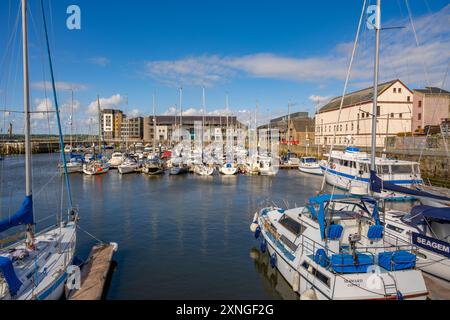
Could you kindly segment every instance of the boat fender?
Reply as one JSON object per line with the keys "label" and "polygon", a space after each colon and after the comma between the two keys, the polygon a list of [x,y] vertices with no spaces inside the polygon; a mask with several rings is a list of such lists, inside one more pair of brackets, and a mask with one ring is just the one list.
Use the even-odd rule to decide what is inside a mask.
{"label": "boat fender", "polygon": [[312,289],[308,289],[300,296],[300,300],[304,300],[302,301],[309,300],[317,300],[317,296],[314,290]]}
{"label": "boat fender", "polygon": [[260,237],[261,233],[261,228],[259,226],[256,228],[255,235],[255,239],[258,239]]}
{"label": "boat fender", "polygon": [[283,214],[287,211],[284,209],[279,209],[278,212],[282,214]]}
{"label": "boat fender", "polygon": [[264,240],[263,240],[260,247],[262,253],[266,253],[267,249],[267,242]]}
{"label": "boat fender", "polygon": [[257,230],[257,228],[260,226],[255,222],[251,224],[250,228],[251,232],[255,234]]}
{"label": "boat fender", "polygon": [[399,291],[397,291],[397,300],[404,300],[403,294]]}
{"label": "boat fender", "polygon": [[298,272],[295,272],[293,282],[293,288],[294,292],[299,292],[300,288],[300,276]]}
{"label": "boat fender", "polygon": [[277,256],[275,252],[271,257],[270,260],[270,262],[272,269],[276,269],[275,268],[277,265]]}
{"label": "boat fender", "polygon": [[111,246],[113,247],[113,251],[116,252],[118,251],[118,244],[114,242],[111,242],[110,245]]}

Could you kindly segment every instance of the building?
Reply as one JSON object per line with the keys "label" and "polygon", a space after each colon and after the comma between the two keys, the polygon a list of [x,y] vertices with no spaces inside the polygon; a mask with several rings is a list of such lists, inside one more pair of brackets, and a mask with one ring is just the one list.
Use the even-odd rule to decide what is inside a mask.
{"label": "building", "polygon": [[[205,139],[214,140],[214,136],[217,128],[225,134],[227,126],[227,123],[230,128],[235,128],[239,129],[246,128],[243,124],[239,122],[235,116],[205,116]],[[158,143],[166,143],[171,141],[175,130],[179,128],[180,124],[180,116],[156,116],[156,139]],[[182,120],[183,124],[183,129],[188,130],[193,140],[195,136],[195,122],[203,122],[203,116],[183,116]],[[154,132],[153,116],[144,118],[143,135],[143,139],[145,143],[149,143],[153,142]]]}
{"label": "building", "polygon": [[[270,129],[278,129],[280,133],[281,143],[285,145],[298,145],[305,146],[314,144],[315,140],[315,120],[309,117],[309,112],[298,112],[292,114],[277,118],[270,121]],[[259,129],[268,129],[269,125],[265,125],[258,128]]]}
{"label": "building", "polygon": [[109,141],[119,139],[121,138],[121,132],[123,120],[125,116],[121,110],[109,109],[103,109],[101,112],[101,126],[105,141]]}
{"label": "building", "polygon": [[447,123],[450,118],[450,92],[436,87],[427,87],[424,89],[418,89],[414,90],[413,116],[412,125],[412,132],[419,133],[424,133],[425,128],[428,126],[439,126],[443,123]]}
{"label": "building", "polygon": [[121,134],[121,138],[123,141],[136,140],[141,140],[143,139],[144,129],[144,118],[142,117],[128,118],[125,117],[123,123],[122,121]]}
{"label": "building", "polygon": [[[342,97],[337,97],[321,108],[316,115],[315,127],[316,137],[316,143],[325,146],[331,145],[334,135],[336,134],[335,146],[342,146],[352,145],[362,147],[371,147],[372,121],[373,99],[373,87],[371,87],[348,94],[345,98],[341,116],[339,120],[339,113]],[[414,94],[404,83],[397,79],[379,85],[378,92],[378,103],[377,114],[378,118],[377,129],[377,137],[376,141],[377,147],[384,147],[386,138],[397,134],[411,131],[413,102]]]}

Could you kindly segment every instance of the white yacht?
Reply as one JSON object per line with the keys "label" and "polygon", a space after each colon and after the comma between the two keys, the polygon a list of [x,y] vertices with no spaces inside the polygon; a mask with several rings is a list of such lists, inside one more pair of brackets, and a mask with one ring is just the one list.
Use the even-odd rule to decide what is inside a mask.
{"label": "white yacht", "polygon": [[[331,160],[328,165],[326,161],[321,162],[321,169],[325,176],[327,183],[331,185],[356,195],[368,195],[370,188],[369,184],[370,180],[370,157],[368,153],[361,152],[359,148],[349,147],[344,151],[333,151],[331,154]],[[379,177],[384,181],[397,185],[408,187],[424,184],[421,176],[420,167],[419,163],[386,158],[376,158],[376,166]],[[383,190],[380,195],[387,200],[412,200],[412,197],[401,193]]]}
{"label": "white yacht", "polygon": [[317,158],[311,157],[303,157],[300,159],[299,170],[300,171],[304,173],[316,175],[323,175],[323,173],[319,162]]}
{"label": "white yacht", "polygon": [[220,167],[219,171],[222,175],[231,176],[236,175],[238,172],[238,168],[232,163],[226,163],[226,164],[221,167]]}
{"label": "white yacht", "polygon": [[134,159],[128,158],[122,163],[122,164],[118,166],[118,170],[120,174],[127,174],[134,173],[139,169],[139,165]]}
{"label": "white yacht", "polygon": [[259,160],[259,166],[260,164],[259,172],[261,176],[275,176],[277,172],[273,166],[272,163],[272,158],[268,157],[260,157]]}
{"label": "white yacht", "polygon": [[450,282],[450,207],[444,208],[437,208],[426,206],[417,206],[412,209],[410,213],[406,213],[394,210],[386,211],[384,221],[386,232],[386,241],[392,243],[400,239],[405,243],[417,246],[417,268],[432,275]]}
{"label": "white yacht", "polygon": [[117,168],[124,162],[124,158],[123,154],[119,152],[114,152],[116,153],[113,153],[111,158],[109,162],[109,164],[111,168]]}
{"label": "white yacht", "polygon": [[109,163],[107,163],[101,160],[97,160],[83,165],[83,173],[90,176],[106,174],[110,169],[110,167]]}
{"label": "white yacht", "polygon": [[[272,268],[277,268],[282,275],[303,300],[394,300],[411,299],[426,300],[428,293],[421,271],[416,269],[415,246],[389,244],[385,243],[384,229],[378,217],[378,207],[375,200],[368,198],[364,199],[339,195],[322,195],[310,199],[309,203],[303,207],[287,210],[272,207],[263,209],[256,213],[251,229],[256,238],[262,238],[261,250],[269,252]],[[369,206],[374,208],[369,212]]]}

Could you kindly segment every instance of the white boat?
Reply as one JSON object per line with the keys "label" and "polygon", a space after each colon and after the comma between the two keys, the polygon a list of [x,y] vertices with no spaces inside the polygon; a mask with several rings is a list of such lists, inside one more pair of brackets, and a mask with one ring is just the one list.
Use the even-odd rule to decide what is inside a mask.
{"label": "white boat", "polygon": [[[78,159],[73,158],[67,164],[67,170],[69,174],[76,173],[81,173],[83,170],[83,163]],[[61,169],[63,169],[62,167]]]}
{"label": "white boat", "polygon": [[124,158],[123,154],[119,152],[115,152],[114,154],[113,152],[111,159],[109,160],[109,164],[111,168],[117,168],[124,162]]}
{"label": "white boat", "polygon": [[73,149],[71,145],[66,145],[64,149],[64,153],[69,154],[67,153],[72,153]]}
{"label": "white boat", "polygon": [[[349,191],[353,194],[358,195],[368,195],[370,188],[369,184],[370,180],[370,155],[364,152],[361,152],[359,148],[349,147],[344,151],[333,151],[331,154],[331,160],[329,164],[325,162],[321,162],[321,169],[324,174],[327,183],[343,190]],[[404,161],[387,158],[381,158],[375,157],[377,172],[383,181],[396,185],[407,187],[411,187],[415,185],[423,185],[423,180],[421,177],[420,167],[419,163],[410,161]],[[380,196],[388,200],[412,200],[412,197],[404,194],[391,191],[382,190]]]}
{"label": "white boat", "polygon": [[219,172],[223,175],[225,175],[230,176],[235,175],[238,173],[238,169],[235,165],[231,163],[228,163],[224,165],[219,169]]}
{"label": "white boat", "polygon": [[304,173],[316,175],[323,175],[323,173],[319,162],[317,158],[311,157],[303,157],[300,159],[299,170],[300,171]]}
{"label": "white boat", "polygon": [[[57,225],[39,233],[34,233],[35,221],[32,186],[31,138],[29,90],[27,35],[27,0],[22,0],[23,61],[24,75],[23,79],[24,85],[25,141],[26,146],[25,165],[25,199],[20,209],[13,215],[0,222],[0,233],[21,226],[26,226],[26,238],[4,248],[0,249],[0,300],[58,300],[63,296],[67,275],[68,268],[72,263],[76,247],[77,233],[77,214],[72,205],[70,190],[70,181],[65,169],[68,193],[70,218],[66,221],[60,221]],[[57,100],[55,102],[62,157],[64,157],[64,144]],[[56,86],[53,81],[53,91],[56,92]]]}
{"label": "white boat", "polygon": [[214,174],[215,170],[215,168],[214,167],[201,164],[202,165],[195,165],[194,168],[194,173],[201,176],[211,176]]}
{"label": "white boat", "polygon": [[139,164],[133,159],[129,159],[128,157],[122,164],[118,166],[118,170],[120,174],[126,174],[135,173],[139,168]]}
{"label": "white boat", "polygon": [[[277,269],[303,300],[394,300],[400,299],[423,300],[427,299],[428,293],[421,271],[415,268],[416,262],[415,247],[410,245],[385,245],[384,230],[378,218],[378,207],[373,199],[350,198],[346,196],[322,195],[311,199],[306,206],[288,210],[276,208],[266,208],[256,213],[251,229],[256,238],[262,238],[261,250],[269,252],[272,267]],[[377,209],[369,211],[369,205]]]}
{"label": "white boat", "polygon": [[384,222],[386,229],[386,234],[385,238],[388,243],[393,243],[399,239],[405,243],[417,246],[417,268],[443,280],[450,281],[450,244],[449,240],[450,230],[450,207],[444,208],[437,208],[426,206],[417,206],[412,209],[411,214],[393,210],[385,212]]}
{"label": "white boat", "polygon": [[106,174],[110,169],[110,165],[101,160],[97,160],[83,165],[83,173],[90,176]]}
{"label": "white boat", "polygon": [[259,160],[259,166],[260,164],[259,172],[261,176],[275,176],[276,174],[276,172],[273,166],[272,165],[272,159],[268,157],[260,157]]}

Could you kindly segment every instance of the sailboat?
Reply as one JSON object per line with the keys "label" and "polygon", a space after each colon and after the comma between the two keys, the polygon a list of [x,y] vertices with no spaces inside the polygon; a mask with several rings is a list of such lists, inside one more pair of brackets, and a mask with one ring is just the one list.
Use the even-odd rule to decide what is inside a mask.
{"label": "sailboat", "polygon": [[[226,140],[227,142],[225,146],[225,152],[226,154],[225,158],[226,160],[224,165],[220,167],[219,171],[222,175],[231,176],[236,175],[238,172],[238,168],[236,164],[234,163],[233,144],[234,144],[232,139],[230,142],[230,140],[228,136],[230,134],[229,117],[228,111],[229,109],[229,98],[227,94],[226,99],[226,117],[227,121],[226,128],[227,135]],[[231,146],[230,143],[231,142]]]}
{"label": "sailboat", "polygon": [[[261,251],[268,251],[272,268],[277,268],[302,300],[392,300],[413,299],[426,300],[428,293],[422,273],[416,269],[416,247],[403,242],[397,237],[397,241],[386,244],[387,236],[387,229],[380,218],[378,199],[372,198],[330,194],[322,194],[311,198],[304,206],[288,210],[274,207],[264,208],[256,213],[250,228],[257,239],[262,238]],[[372,154],[370,165],[373,171],[377,165],[375,159],[377,119],[376,115],[379,62],[379,35],[381,26],[380,15],[380,0],[377,0],[376,10],[377,14],[375,25],[376,35],[374,78],[374,97],[372,125]],[[365,7],[362,9],[357,38],[363,19]],[[356,49],[356,41],[352,56]]]}
{"label": "sailboat", "polygon": [[184,151],[185,147],[182,142],[183,118],[183,88],[180,88],[179,92],[180,106],[180,123],[179,127],[180,129],[178,135],[179,143],[178,147],[174,149],[171,160],[171,167],[169,171],[169,175],[180,175],[189,173],[189,168],[187,164],[186,164],[182,155]]}
{"label": "sailboat", "polygon": [[[205,124],[206,102],[206,95],[205,88],[203,88],[202,103],[202,114],[203,112],[202,122],[201,145],[199,149],[200,150],[196,149],[194,151],[194,155],[195,153],[202,154],[198,157],[200,157],[201,163],[195,163],[195,160],[194,163],[194,168],[193,170],[195,174],[202,176],[211,176],[215,173],[215,168],[212,166],[205,163],[205,155],[204,157],[205,151]],[[196,155],[194,158],[197,159]]]}
{"label": "sailboat", "polygon": [[156,98],[153,94],[153,139],[152,154],[148,156],[148,160],[145,161],[143,168],[143,173],[154,176],[156,175],[160,175],[164,173],[164,167],[163,163],[160,158],[160,155],[157,153],[156,148],[157,121],[156,114]]}
{"label": "sailboat", "polygon": [[[110,168],[110,164],[104,160],[101,154],[96,154],[95,153],[95,145],[93,146],[94,156],[94,160],[90,162],[83,165],[83,173],[89,176],[101,175],[107,173]],[[98,107],[98,126],[99,130],[98,139],[99,153],[102,151],[102,144],[101,119],[100,98],[99,95],[97,99]]]}
{"label": "sailboat", "polygon": [[67,220],[62,222],[62,217],[56,226],[35,234],[35,218],[33,207],[31,147],[30,107],[29,94],[28,51],[27,20],[27,0],[22,0],[23,71],[24,94],[25,134],[25,165],[26,195],[22,205],[15,215],[0,221],[0,233],[21,226],[26,226],[26,239],[10,245],[0,250],[0,300],[56,300],[61,298],[64,292],[64,287],[67,277],[67,269],[72,263],[75,251],[77,236],[77,213],[72,203],[69,180],[64,152],[64,142],[60,119],[48,37],[44,10],[42,6],[47,45],[59,133],[61,153],[61,157],[64,164],[67,189],[69,196],[69,207]]}
{"label": "sailboat", "polygon": [[[73,119],[74,97],[74,93],[72,88],[71,93],[71,104],[70,127],[70,145],[66,145],[64,149],[65,153],[70,155],[70,160],[66,164],[68,173],[70,174],[75,173],[82,173],[83,167],[83,160],[81,156],[71,153],[74,151],[73,144]],[[62,164],[61,163],[60,168],[61,172],[64,173],[64,165]]]}

